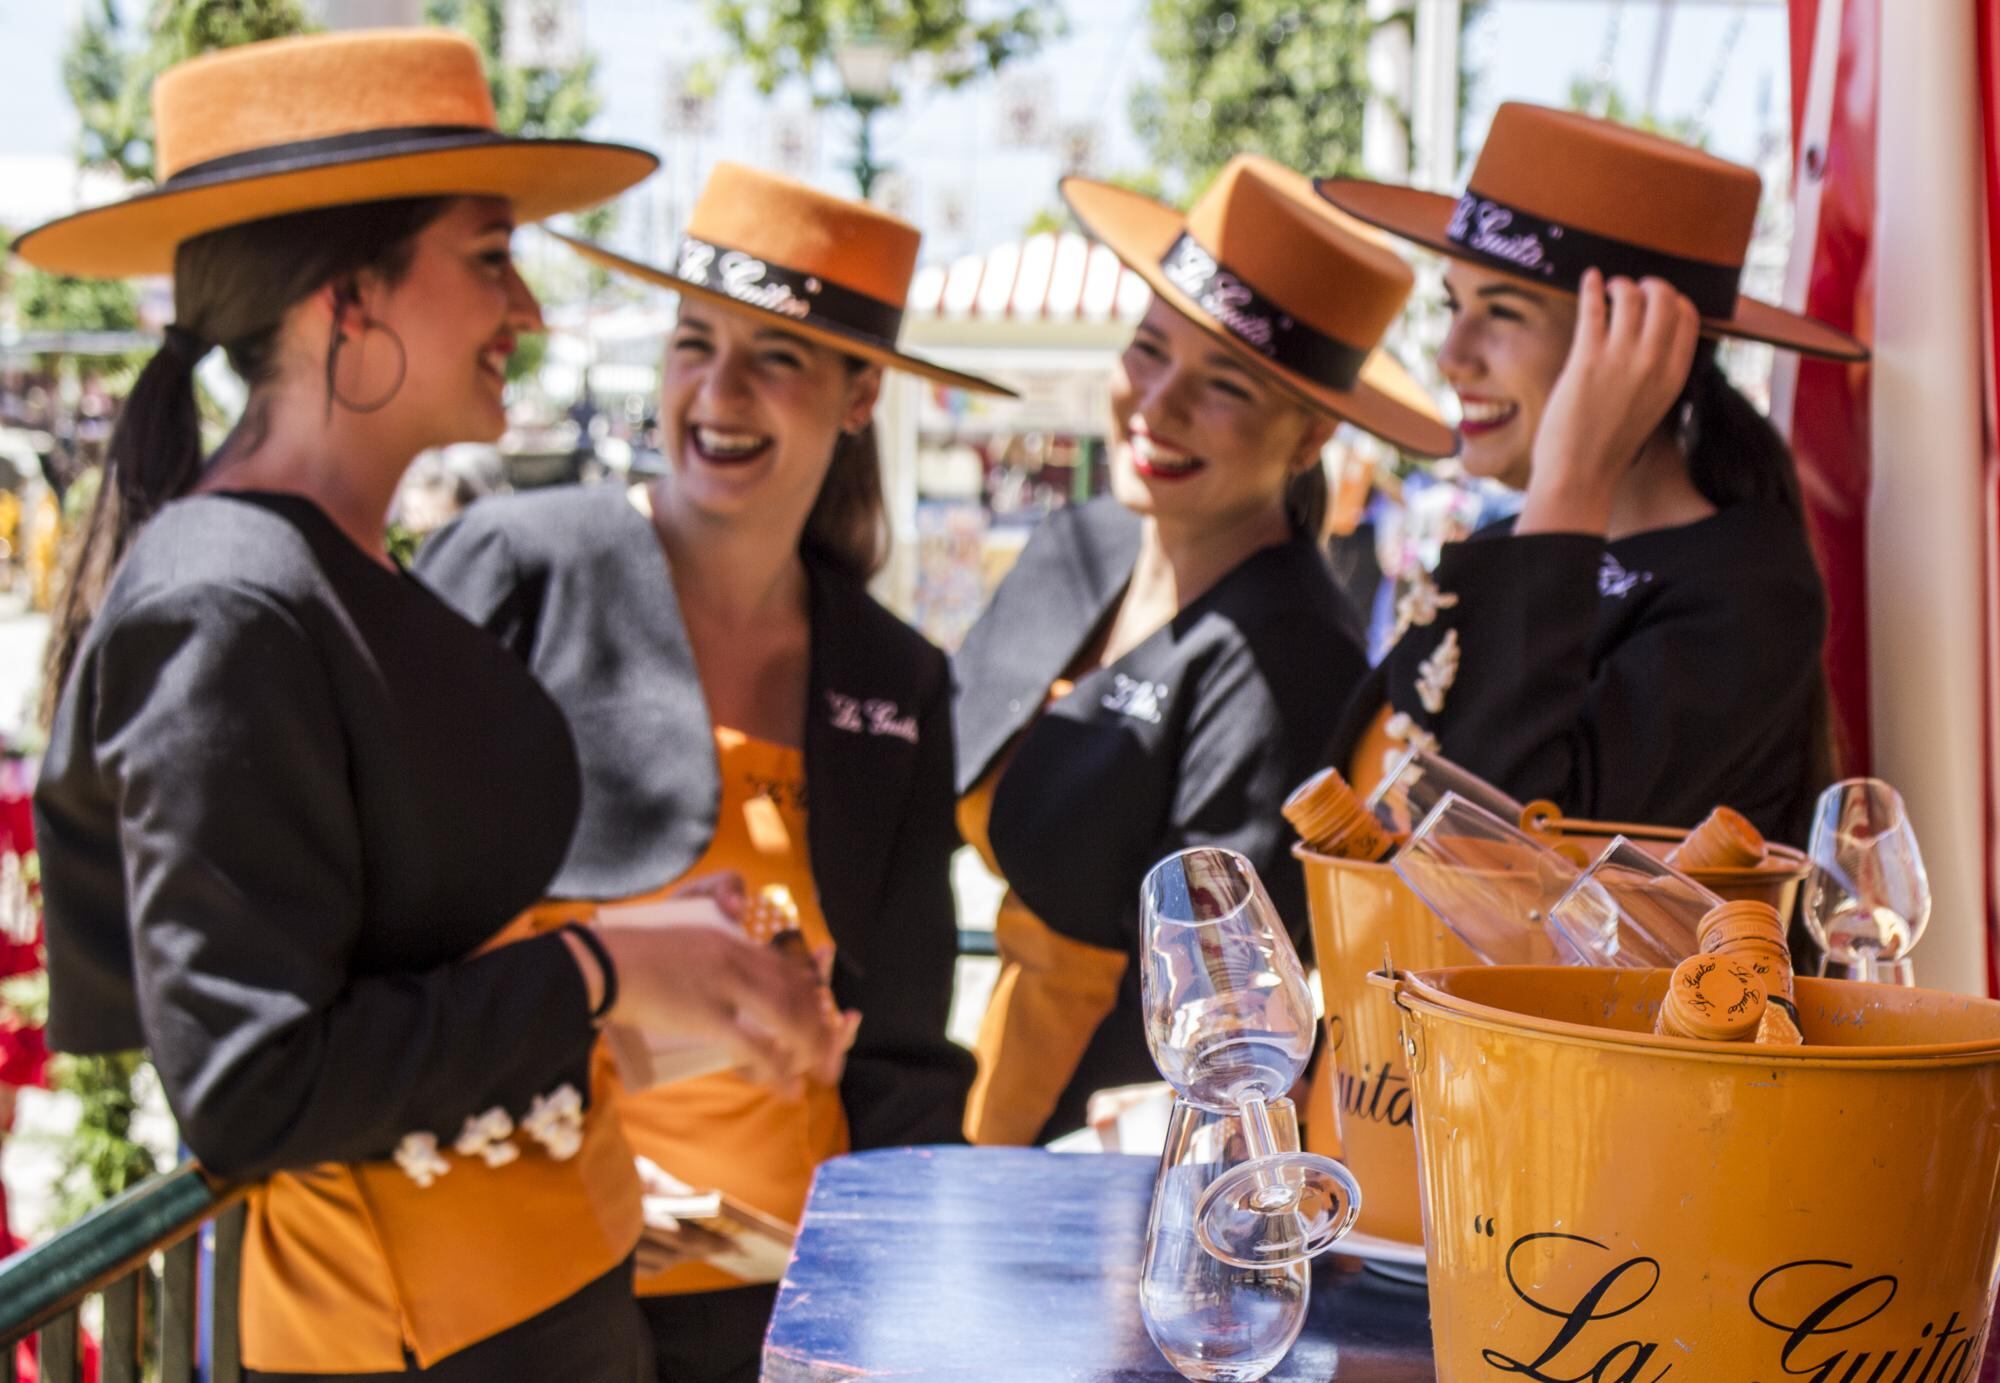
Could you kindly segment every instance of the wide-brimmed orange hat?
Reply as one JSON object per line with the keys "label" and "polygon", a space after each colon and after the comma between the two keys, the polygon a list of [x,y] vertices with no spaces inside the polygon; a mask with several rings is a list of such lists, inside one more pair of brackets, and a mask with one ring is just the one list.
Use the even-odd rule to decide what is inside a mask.
{"label": "wide-brimmed orange hat", "polygon": [[1062,195],[1079,220],[1166,301],[1260,374],[1309,406],[1356,425],[1405,450],[1434,457],[1452,453],[1457,439],[1423,389],[1379,344],[1409,296],[1415,277],[1394,251],[1371,232],[1326,206],[1305,177],[1259,155],[1234,157],[1187,213],[1115,185],[1070,176],[1061,182]]}
{"label": "wide-brimmed orange hat", "polygon": [[1696,304],[1708,334],[1741,337],[1818,356],[1848,360],[1866,359],[1868,349],[1850,335],[1815,320],[1738,293],[1762,190],[1758,173],[1683,144],[1586,115],[1512,102],[1500,106],[1461,198],[1359,179],[1329,178],[1316,183],[1321,195],[1356,218],[1459,259],[1573,295],[1589,267],[1611,276],[1663,278]]}
{"label": "wide-brimmed orange hat", "polygon": [[1005,386],[910,355],[897,344],[922,235],[910,225],[867,204],[835,197],[784,177],[725,161],[713,168],[686,224],[673,270],[631,259],[576,236],[558,235],[588,259],[613,271],[673,289],[685,296],[771,319],[794,333],[866,360],[971,391],[1014,396]]}
{"label": "wide-brimmed orange hat", "polygon": [[451,195],[505,197],[523,222],[605,201],[648,176],[659,160],[641,149],[577,139],[529,139],[500,134],[478,51],[465,37],[438,29],[387,29],[266,41],[217,52],[176,65],[160,75],[152,91],[160,184],[127,200],[67,216],[23,234],[13,249],[44,269],[81,276],[114,277],[170,273],[181,242],[210,231],[291,212],[370,201]]}

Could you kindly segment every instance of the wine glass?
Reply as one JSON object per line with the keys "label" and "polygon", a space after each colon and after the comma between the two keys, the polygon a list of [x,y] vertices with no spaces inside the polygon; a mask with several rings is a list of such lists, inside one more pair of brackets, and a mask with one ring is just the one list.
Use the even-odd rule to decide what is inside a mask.
{"label": "wine glass", "polygon": [[1212,1113],[1240,1116],[1249,1157],[1206,1190],[1196,1228],[1205,1246],[1225,1262],[1250,1268],[1300,1262],[1327,1248],[1353,1224],[1360,1188],[1344,1167],[1325,1156],[1280,1147],[1267,1107],[1290,1091],[1310,1057],[1318,1026],[1303,966],[1249,859],[1229,849],[1196,846],[1156,863],[1140,887],[1143,940],[1142,997],[1149,1048],[1162,1075],[1185,1100]]}
{"label": "wine glass", "polygon": [[[1198,1225],[1201,1205],[1210,1187],[1250,1155],[1241,1120],[1178,1100],[1173,1105],[1151,1205],[1139,1290],[1140,1311],[1148,1333],[1169,1363],[1185,1378],[1232,1383],[1262,1378],[1281,1362],[1305,1324],[1310,1290],[1309,1266],[1301,1260],[1276,1266],[1244,1267],[1219,1260],[1201,1243]],[[1289,1099],[1269,1101],[1266,1112],[1280,1144],[1298,1148],[1297,1122]]]}
{"label": "wine glass", "polygon": [[1909,967],[1899,965],[1922,935],[1931,911],[1931,894],[1916,837],[1899,794],[1887,782],[1863,778],[1838,782],[1819,795],[1809,849],[1811,865],[1802,914],[1809,932],[1833,962],[1843,965],[1854,979],[1870,982],[1892,981],[1908,983]]}
{"label": "wine glass", "polygon": [[1592,964],[1597,962],[1549,924],[1549,910],[1573,885],[1579,873],[1574,865],[1512,824],[1453,792],[1446,792],[1391,861],[1398,876],[1467,946],[1489,964],[1526,965]]}
{"label": "wine glass", "polygon": [[1448,794],[1454,794],[1510,824],[1519,824],[1524,806],[1492,784],[1434,752],[1418,745],[1405,750],[1369,795],[1364,806],[1396,835],[1409,835]]}
{"label": "wine glass", "polygon": [[1615,837],[1569,889],[1549,910],[1550,921],[1568,943],[1591,957],[1591,964],[1643,968],[1672,968],[1698,951],[1700,922],[1723,900],[1698,883],[1659,860],[1621,835]]}

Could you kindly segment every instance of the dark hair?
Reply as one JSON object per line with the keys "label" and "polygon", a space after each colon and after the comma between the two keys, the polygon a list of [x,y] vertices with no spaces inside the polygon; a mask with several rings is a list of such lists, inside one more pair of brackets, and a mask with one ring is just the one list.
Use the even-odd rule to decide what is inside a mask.
{"label": "dark hair", "polygon": [[220,229],[185,241],[177,248],[174,271],[175,319],[164,344],[143,367],[124,403],[107,447],[103,480],[64,577],[45,657],[41,720],[48,725],[92,618],[123,556],[141,528],[164,504],[191,491],[204,468],[193,370],[209,347],[219,345],[252,393],[250,403],[220,453],[248,455],[260,445],[268,425],[267,400],[258,391],[275,377],[279,327],[290,308],[327,284],[370,270],[394,282],[410,268],[414,237],[447,208],[449,198],[427,198],[354,204],[294,213]]}
{"label": "dark hair", "polygon": [[[882,481],[877,426],[872,420],[855,433],[842,433],[802,534],[801,549],[862,582],[872,578],[888,560],[890,541]],[[867,368],[872,362],[848,356],[846,362],[850,377]]]}
{"label": "dark hair", "polygon": [[1287,519],[1294,534],[1306,537],[1316,543],[1324,537],[1330,500],[1330,485],[1323,460],[1316,459],[1313,465],[1291,477],[1286,484],[1283,503]]}
{"label": "dark hair", "polygon": [[[1766,417],[1729,382],[1718,361],[1714,340],[1703,341],[1687,381],[1667,420],[1674,429],[1693,484],[1705,499],[1719,508],[1746,501],[1776,502],[1786,508],[1804,530],[1805,514],[1794,458],[1785,442]],[[1816,680],[1809,709],[1809,788],[1814,794],[1834,780],[1845,755],[1835,737],[1826,678],[1823,672]]]}

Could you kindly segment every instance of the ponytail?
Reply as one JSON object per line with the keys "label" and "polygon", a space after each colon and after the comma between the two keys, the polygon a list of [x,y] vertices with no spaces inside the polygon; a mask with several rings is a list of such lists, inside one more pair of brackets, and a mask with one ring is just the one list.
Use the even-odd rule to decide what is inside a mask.
{"label": "ponytail", "polygon": [[266,420],[261,389],[276,377],[278,332],[289,310],[329,282],[370,270],[393,284],[409,269],[415,236],[449,205],[449,199],[428,198],[348,205],[305,211],[229,227],[187,240],[177,248],[174,275],[176,322],[137,378],[113,428],[95,501],[65,571],[56,602],[43,670],[40,723],[48,728],[88,628],[123,557],[145,523],[168,503],[193,491],[204,470],[195,367],[218,344],[251,391],[251,404],[222,450],[247,456],[262,442]]}
{"label": "ponytail", "polygon": [[872,420],[855,433],[843,433],[836,444],[831,463],[807,520],[800,548],[864,584],[888,561],[889,541],[876,426]]}
{"label": "ponytail", "polygon": [[[1718,361],[1714,340],[1702,342],[1687,382],[1668,417],[1687,462],[1690,480],[1701,495],[1719,509],[1747,501],[1777,503],[1793,515],[1804,533],[1805,513],[1794,458],[1782,437],[1763,414],[1729,382]],[[1814,795],[1840,775],[1840,765],[1846,758],[1832,719],[1830,694],[1822,668],[1808,704],[1808,790]]]}
{"label": "ponytail", "polygon": [[1312,465],[1288,479],[1284,494],[1284,510],[1293,535],[1304,536],[1317,543],[1324,539],[1330,502],[1330,485],[1323,460],[1316,459]]}

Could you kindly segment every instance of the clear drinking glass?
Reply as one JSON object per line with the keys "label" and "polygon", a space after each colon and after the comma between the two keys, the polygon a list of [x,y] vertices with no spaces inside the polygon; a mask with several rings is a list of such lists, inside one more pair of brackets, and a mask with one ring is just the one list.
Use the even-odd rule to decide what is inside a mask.
{"label": "clear drinking glass", "polygon": [[1807,928],[1832,961],[1845,967],[1852,978],[1872,982],[1905,982],[1910,968],[1895,964],[1906,957],[1923,933],[1931,910],[1931,895],[1917,840],[1898,792],[1877,779],[1852,779],[1829,786],[1818,799],[1809,849],[1811,864],[1802,912]]}
{"label": "clear drinking glass", "polygon": [[1402,836],[1410,833],[1451,793],[1509,823],[1518,825],[1524,806],[1492,784],[1438,754],[1418,746],[1406,750],[1366,799],[1365,806],[1391,831]]}
{"label": "clear drinking glass", "polygon": [[1671,968],[1699,950],[1699,923],[1723,900],[1622,836],[1616,836],[1549,911],[1550,920],[1567,943],[1592,957],[1590,964],[1642,968]]}
{"label": "clear drinking glass", "polygon": [[1489,964],[1528,965],[1590,964],[1594,962],[1549,925],[1549,910],[1571,888],[1580,873],[1577,867],[1510,823],[1449,791],[1423,820],[1391,862],[1398,875],[1464,943]]}
{"label": "clear drinking glass", "polygon": [[1212,1113],[1241,1116],[1249,1156],[1241,1165],[1217,1177],[1205,1194],[1197,1229],[1209,1250],[1227,1262],[1252,1267],[1302,1261],[1325,1249],[1352,1225],[1360,1190],[1347,1169],[1328,1157],[1279,1146],[1267,1109],[1291,1090],[1311,1055],[1318,1026],[1304,968],[1250,861],[1232,850],[1200,846],[1171,855],[1154,866],[1141,886],[1144,967],[1141,978],[1148,1045],[1161,1074],[1185,1100]]}
{"label": "clear drinking glass", "polygon": [[[1278,1266],[1246,1267],[1223,1262],[1205,1248],[1199,1234],[1200,1207],[1210,1189],[1252,1154],[1239,1119],[1175,1100],[1151,1206],[1139,1294],[1141,1312],[1147,1331],[1165,1358],[1184,1378],[1228,1382],[1261,1379],[1281,1362],[1301,1331],[1309,1302],[1309,1265],[1301,1261]],[[1298,1148],[1298,1125],[1289,1099],[1269,1101],[1265,1110],[1279,1145]]]}

